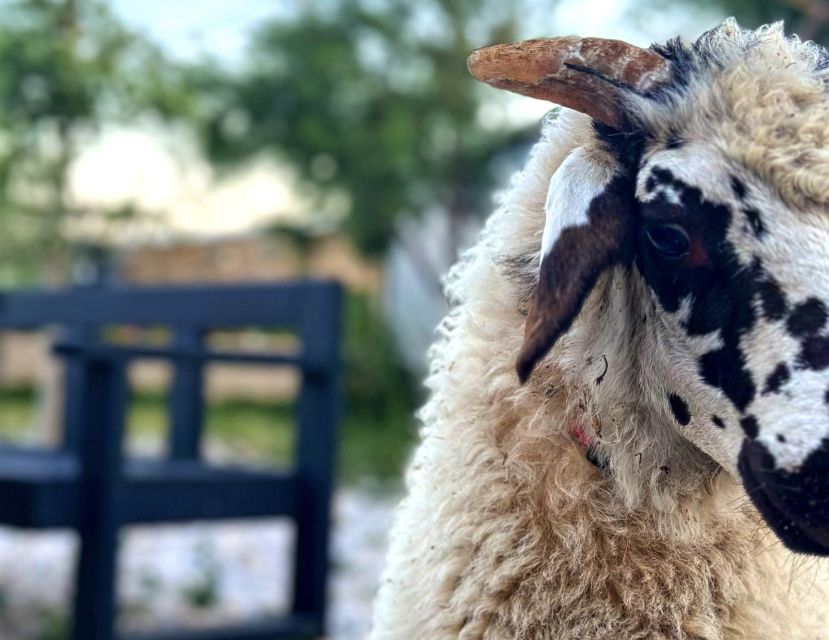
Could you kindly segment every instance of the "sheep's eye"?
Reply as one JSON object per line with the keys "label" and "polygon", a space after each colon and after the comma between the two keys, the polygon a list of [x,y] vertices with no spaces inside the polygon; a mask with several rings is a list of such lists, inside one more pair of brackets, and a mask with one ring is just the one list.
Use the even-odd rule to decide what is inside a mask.
{"label": "sheep's eye", "polygon": [[688,255],[690,247],[690,240],[687,233],[681,226],[674,224],[662,224],[647,228],[645,232],[649,241],[656,251],[663,257],[669,259],[677,259]]}

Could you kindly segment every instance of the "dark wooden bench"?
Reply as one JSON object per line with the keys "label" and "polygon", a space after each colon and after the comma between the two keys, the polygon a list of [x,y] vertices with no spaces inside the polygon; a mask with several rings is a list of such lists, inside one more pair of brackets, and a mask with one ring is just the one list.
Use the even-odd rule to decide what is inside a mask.
{"label": "dark wooden bench", "polygon": [[[58,450],[0,448],[0,523],[35,529],[67,527],[77,530],[80,540],[72,628],[72,640],[175,640],[253,640],[318,637],[324,634],[330,505],[337,424],[341,290],[336,283],[311,281],[279,284],[146,288],[97,288],[47,292],[13,292],[0,295],[0,329],[29,329],[58,325],[61,330],[53,351],[66,362],[63,441]],[[296,524],[292,609],[286,616],[229,628],[125,636],[116,633],[116,568],[118,529],[124,525],[277,516],[290,517]],[[297,434],[293,464],[287,469],[261,470],[210,465],[202,458],[200,448],[204,414],[203,370],[210,363],[252,364],[295,368],[301,373],[301,388],[295,407]],[[132,459],[121,455],[129,392],[126,373],[128,363],[145,358],[169,361],[173,370],[168,409],[170,423],[167,455],[162,459]],[[275,328],[295,333],[299,346],[296,350],[269,354],[211,349],[204,337],[210,329]],[[108,341],[106,329],[115,325],[164,326],[171,339],[162,346]]]}

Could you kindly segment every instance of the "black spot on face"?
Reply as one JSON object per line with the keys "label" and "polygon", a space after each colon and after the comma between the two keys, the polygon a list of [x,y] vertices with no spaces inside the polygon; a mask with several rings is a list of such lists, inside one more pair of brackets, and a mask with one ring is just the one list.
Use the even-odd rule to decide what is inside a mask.
{"label": "black spot on face", "polygon": [[748,438],[753,439],[757,437],[759,429],[758,422],[756,418],[752,415],[748,415],[741,420],[740,424],[746,434]]}
{"label": "black spot on face", "polygon": [[786,441],[786,439],[784,435],[782,434],[777,434],[776,437],[777,441],[781,443],[785,443]]}
{"label": "black spot on face", "polygon": [[756,208],[748,207],[743,210],[743,212],[746,216],[753,231],[756,237],[760,238],[766,233],[766,229],[762,219],[760,213]]}
{"label": "black spot on face", "polygon": [[671,393],[669,396],[669,404],[674,417],[681,426],[687,426],[689,423],[691,418],[687,403],[682,398],[675,394]]}
{"label": "black spot on face", "polygon": [[734,345],[730,345],[721,349],[704,354],[700,361],[700,372],[705,382],[711,386],[721,388],[726,395],[734,404],[738,410],[744,411],[753,399],[756,393],[756,388],[751,377],[746,368],[743,353]]}
{"label": "black spot on face", "polygon": [[765,278],[758,281],[757,285],[757,292],[759,296],[764,316],[771,321],[781,320],[785,315],[787,311],[787,303],[784,295],[779,285],[766,274]]}
{"label": "black spot on face", "polygon": [[654,179],[656,185],[662,185],[671,186],[675,184],[683,185],[684,184],[675,179],[671,171],[662,167],[654,166],[651,170],[651,175],[648,177]]}
{"label": "black spot on face", "polygon": [[809,298],[795,307],[788,319],[786,325],[790,334],[799,338],[815,335],[822,330],[826,323],[829,316],[825,304],[820,300],[816,298]]}
{"label": "black spot on face", "polygon": [[692,305],[686,328],[691,335],[703,335],[722,328],[727,325],[733,314],[733,299],[726,282],[716,282],[710,288],[695,299],[695,303]]}
{"label": "black spot on face", "polygon": [[734,193],[737,197],[741,201],[745,199],[747,191],[744,183],[737,177],[732,175],[730,179],[731,181],[731,187]]}
{"label": "black spot on face", "polygon": [[801,352],[799,355],[799,364],[803,367],[819,371],[824,369],[829,368],[829,337],[820,336],[816,336],[805,339],[802,344]]}
{"label": "black spot on face", "polygon": [[784,363],[779,363],[772,373],[766,379],[763,395],[766,395],[778,392],[782,385],[786,383],[790,378],[790,372],[788,366]]}
{"label": "black spot on face", "polygon": [[785,301],[778,289],[766,275],[758,263],[747,269],[741,266],[733,247],[726,237],[732,219],[732,213],[728,206],[706,200],[699,189],[676,179],[669,169],[653,166],[650,176],[657,187],[663,185],[679,196],[679,204],[668,201],[662,194],[640,207],[643,225],[673,223],[682,225],[691,239],[692,250],[686,258],[668,264],[651,250],[642,234],[637,254],[637,266],[667,312],[675,313],[685,299],[690,300],[690,311],[685,329],[692,335],[704,335],[718,330],[723,344],[722,348],[703,355],[699,364],[701,374],[707,384],[720,388],[741,412],[755,397],[756,388],[739,347],[740,337],[752,328],[756,321],[754,299],[757,294],[770,314],[778,314],[785,309]]}
{"label": "black spot on face", "polygon": [[719,428],[724,429],[726,425],[725,424],[723,420],[718,416],[716,415],[712,415],[711,419],[714,425],[718,427]]}

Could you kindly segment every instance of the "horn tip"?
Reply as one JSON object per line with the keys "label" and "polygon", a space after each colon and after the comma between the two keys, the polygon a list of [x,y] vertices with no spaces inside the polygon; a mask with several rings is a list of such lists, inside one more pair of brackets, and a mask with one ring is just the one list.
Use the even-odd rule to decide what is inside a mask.
{"label": "horn tip", "polygon": [[486,61],[488,57],[485,51],[491,47],[483,47],[473,51],[467,58],[467,68],[470,74],[477,80],[485,82],[489,82],[491,79],[486,72]]}

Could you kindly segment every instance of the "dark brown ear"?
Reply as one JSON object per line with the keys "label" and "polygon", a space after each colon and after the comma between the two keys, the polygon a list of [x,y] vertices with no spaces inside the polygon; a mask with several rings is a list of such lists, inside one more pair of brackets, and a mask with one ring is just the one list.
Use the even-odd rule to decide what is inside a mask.
{"label": "dark brown ear", "polygon": [[[529,308],[525,328],[524,342],[516,364],[518,375],[522,383],[528,379],[538,361],[544,356],[563,333],[567,331],[602,272],[615,265],[629,262],[633,255],[634,240],[633,186],[630,178],[622,174],[614,176],[587,204],[585,224],[565,226],[554,239],[545,242],[551,244],[541,262],[538,286]],[[548,218],[564,212],[547,210]]]}
{"label": "dark brown ear", "polygon": [[654,50],[640,48],[621,41],[596,38],[561,37],[529,40],[516,43],[496,45],[476,50],[468,58],[468,68],[474,77],[495,87],[562,105],[589,115],[596,120],[612,127],[618,127],[623,120],[619,92],[628,91],[643,94],[670,80],[670,63]]}
{"label": "dark brown ear", "polygon": [[[522,382],[526,381],[536,364],[570,326],[601,273],[610,267],[630,260],[634,245],[633,194],[632,181],[621,172],[609,171],[599,179],[593,169],[604,163],[589,154],[573,153],[557,171],[551,182],[538,287],[528,312],[524,343],[517,362],[518,375]],[[561,37],[498,45],[477,50],[469,57],[468,67],[474,77],[495,87],[553,102],[586,114],[598,122],[618,129],[626,122],[624,93],[646,94],[671,80],[670,62],[653,50],[639,48],[621,41],[595,38]]]}

